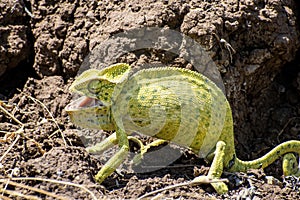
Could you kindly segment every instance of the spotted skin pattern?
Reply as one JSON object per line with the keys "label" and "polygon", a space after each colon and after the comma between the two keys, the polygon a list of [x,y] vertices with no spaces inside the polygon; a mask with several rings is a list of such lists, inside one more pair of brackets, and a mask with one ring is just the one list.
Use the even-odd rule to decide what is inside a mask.
{"label": "spotted skin pattern", "polygon": [[[120,63],[101,70],[92,69],[86,71],[79,76],[70,87],[70,91],[83,95],[85,99],[80,99],[70,103],[66,108],[72,122],[80,126],[87,128],[100,129],[115,132],[102,142],[86,150],[92,153],[100,153],[118,143],[120,149],[102,168],[95,177],[96,181],[100,183],[114,171],[125,160],[128,153],[129,145],[128,140],[132,140],[140,144],[141,152],[134,160],[142,159],[144,153],[152,146],[156,146],[166,141],[170,141],[179,145],[189,148],[195,153],[210,160],[212,164],[207,176],[202,176],[212,179],[220,178],[224,169],[230,172],[243,171],[250,169],[265,168],[283,155],[285,155],[283,169],[285,175],[299,174],[296,158],[291,153],[300,153],[300,141],[293,140],[280,144],[264,156],[252,161],[241,161],[236,157],[234,144],[233,123],[230,105],[222,91],[211,81],[206,77],[196,72],[185,69],[168,67],[164,68],[154,68],[142,70],[130,75],[131,69],[129,65]],[[133,131],[160,139],[145,146],[136,138],[129,136]],[[223,182],[210,183],[220,195],[227,192],[229,187]],[[201,184],[201,177],[196,177],[193,182]],[[98,100],[102,103],[96,103],[94,99]]]}

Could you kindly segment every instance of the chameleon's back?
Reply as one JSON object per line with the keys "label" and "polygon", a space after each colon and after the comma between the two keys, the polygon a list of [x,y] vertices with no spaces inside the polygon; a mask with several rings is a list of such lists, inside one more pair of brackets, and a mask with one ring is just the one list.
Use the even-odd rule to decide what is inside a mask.
{"label": "chameleon's back", "polygon": [[[225,96],[222,92],[212,81],[200,74],[185,69],[175,68],[151,68],[153,69],[142,70],[130,77],[121,87],[116,89],[116,97],[115,102],[112,107],[112,115],[118,127],[124,128],[127,133],[135,132],[174,142],[182,146],[189,147],[195,152],[199,153],[201,157],[205,157],[214,148],[217,141],[222,140],[228,145],[234,148],[233,141],[232,119],[230,107]],[[232,149],[227,150],[232,152]]]}

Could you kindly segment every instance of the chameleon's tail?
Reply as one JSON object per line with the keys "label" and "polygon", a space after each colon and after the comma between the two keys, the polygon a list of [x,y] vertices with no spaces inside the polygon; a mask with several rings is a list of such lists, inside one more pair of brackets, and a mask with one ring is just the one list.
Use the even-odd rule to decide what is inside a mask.
{"label": "chameleon's tail", "polygon": [[[296,161],[295,157],[288,154],[286,153],[298,153],[300,156],[300,141],[295,140],[291,140],[291,141],[284,142],[277,146],[265,155],[263,157],[256,159],[252,161],[244,161],[240,160],[237,158],[235,159],[233,165],[230,167],[229,165],[229,171],[246,171],[249,169],[255,169],[264,168],[268,166],[285,154],[288,156],[284,157],[286,165],[284,163],[283,168],[284,174],[292,174],[299,173],[300,170],[299,170],[297,161]],[[287,164],[287,163],[291,163],[292,164]]]}

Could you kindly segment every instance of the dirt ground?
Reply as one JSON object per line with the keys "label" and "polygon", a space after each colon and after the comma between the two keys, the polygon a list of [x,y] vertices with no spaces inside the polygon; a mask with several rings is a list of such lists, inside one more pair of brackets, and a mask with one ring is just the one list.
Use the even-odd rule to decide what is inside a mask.
{"label": "dirt ground", "polygon": [[[186,34],[204,46],[217,64],[225,84],[226,93],[233,110],[237,156],[244,160],[250,160],[260,157],[280,143],[292,139],[300,140],[300,86],[299,19],[299,3],[292,1],[228,1],[224,2],[216,1],[95,1],[86,2],[78,0],[62,1],[0,1],[0,100],[0,199],[133,199],[154,190],[193,179],[197,175],[207,173],[210,165],[187,150],[181,148],[182,156],[170,165],[158,170],[147,173],[135,173],[132,166],[128,162],[100,185],[95,182],[93,177],[103,165],[109,154],[98,158],[87,153],[83,144],[92,131],[79,129],[70,122],[64,108],[73,99],[68,89],[87,54],[96,46],[112,35],[133,28],[147,26],[168,27]],[[229,179],[229,194],[219,195],[208,185],[188,187],[181,187],[158,194],[155,199],[300,199],[299,187],[300,183],[299,178],[282,176],[281,160],[279,160],[264,170],[251,170],[246,173],[224,173],[222,177]],[[160,51],[143,50],[125,56],[119,61],[126,61],[134,66],[143,63],[159,62],[181,67],[190,67],[187,63],[178,58]],[[145,169],[160,165],[154,161],[142,164]],[[97,136],[100,140],[111,134],[99,131]],[[219,41],[226,41],[235,50],[230,52],[225,44]],[[7,178],[12,178],[8,185]]]}

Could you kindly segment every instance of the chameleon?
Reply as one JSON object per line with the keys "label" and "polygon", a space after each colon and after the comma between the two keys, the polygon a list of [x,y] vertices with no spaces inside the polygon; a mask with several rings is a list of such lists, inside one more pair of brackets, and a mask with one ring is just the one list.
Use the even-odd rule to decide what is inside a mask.
{"label": "chameleon", "polygon": [[[228,193],[228,187],[221,177],[224,170],[231,172],[242,172],[252,169],[265,168],[283,156],[283,169],[284,175],[300,175],[296,158],[293,153],[300,153],[300,141],[292,140],[282,143],[275,147],[268,153],[257,159],[250,161],[243,161],[237,158],[234,143],[233,121],[231,107],[224,93],[215,83],[205,76],[197,72],[181,68],[169,67],[147,68],[134,73],[130,65],[123,63],[118,63],[103,69],[89,69],[77,77],[68,90],[83,96],[69,103],[65,109],[69,116],[72,123],[85,128],[114,131],[111,135],[96,145],[86,148],[89,153],[100,153],[116,145],[120,146],[117,153],[109,159],[95,176],[96,182],[101,183],[117,169],[127,157],[129,149],[129,140],[137,142],[140,147],[140,153],[133,159],[138,162],[150,147],[157,146],[165,142],[171,142],[190,149],[196,154],[207,159],[212,163],[207,175],[202,175],[193,179],[191,183],[200,184],[208,181],[219,194]],[[158,139],[146,146],[137,138],[130,135],[134,132],[154,137]]]}

